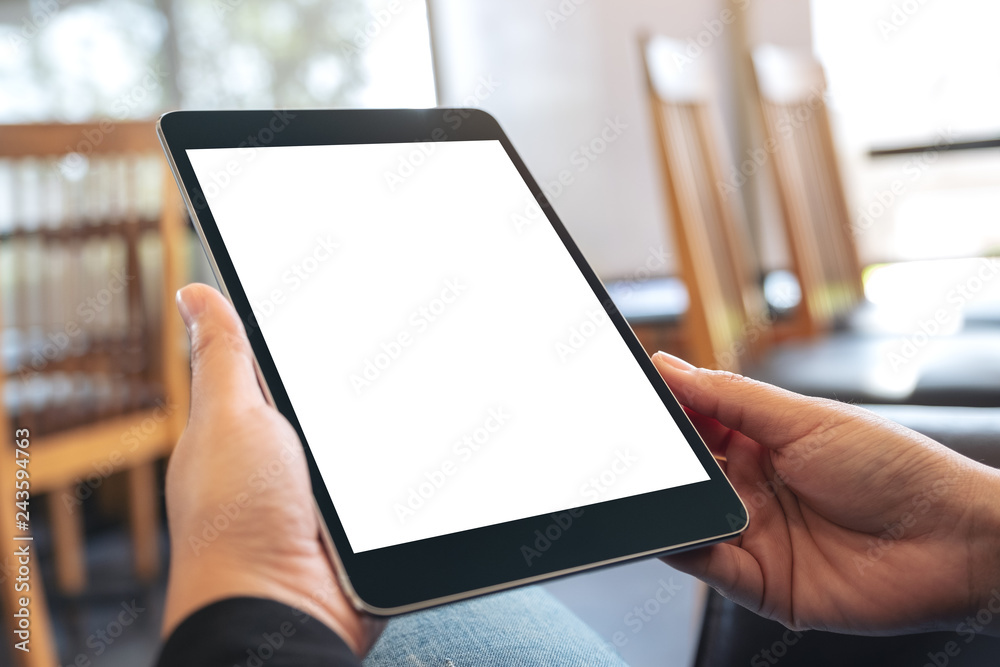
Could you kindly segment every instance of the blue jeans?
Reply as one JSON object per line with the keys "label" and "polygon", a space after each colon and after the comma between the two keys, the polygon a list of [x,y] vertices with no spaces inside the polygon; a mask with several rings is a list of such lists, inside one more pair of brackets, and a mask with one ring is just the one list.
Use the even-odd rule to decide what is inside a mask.
{"label": "blue jeans", "polygon": [[394,618],[364,662],[365,667],[501,667],[536,665],[552,666],[583,665],[598,667],[620,667],[626,664],[597,634],[545,591],[536,586],[492,595]]}

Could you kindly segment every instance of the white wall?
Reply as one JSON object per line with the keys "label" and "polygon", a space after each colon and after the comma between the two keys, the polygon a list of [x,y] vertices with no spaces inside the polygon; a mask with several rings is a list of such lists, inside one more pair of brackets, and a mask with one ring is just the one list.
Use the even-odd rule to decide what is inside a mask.
{"label": "white wall", "polygon": [[747,11],[749,40],[751,44],[768,43],[809,51],[812,49],[811,7],[809,0],[754,0],[749,5]]}
{"label": "white wall", "polygon": [[993,0],[951,0],[945,3],[901,3],[896,0],[813,0],[815,48],[824,62],[834,99],[842,161],[852,196],[851,211],[861,231],[856,237],[863,261],[878,262],[980,255],[1000,246],[1000,155],[995,151],[972,151],[869,159],[868,149],[984,138],[1000,135],[1000,89],[994,84],[1000,67],[1000,45],[994,35],[1000,19],[1000,4]]}

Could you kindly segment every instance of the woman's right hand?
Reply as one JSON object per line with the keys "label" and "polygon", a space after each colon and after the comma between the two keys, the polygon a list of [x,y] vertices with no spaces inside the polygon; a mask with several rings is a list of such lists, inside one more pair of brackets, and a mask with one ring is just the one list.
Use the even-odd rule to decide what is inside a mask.
{"label": "woman's right hand", "polygon": [[750,526],[738,540],[664,558],[669,565],[700,578],[737,603],[792,628],[813,628],[860,634],[885,634],[934,629],[951,629],[986,608],[996,620],[984,631],[1000,635],[1000,471],[978,464],[921,435],[860,408],[823,399],[808,398],[732,374],[699,369],[661,352],[652,359],[711,449],[726,457],[725,472],[749,510]]}

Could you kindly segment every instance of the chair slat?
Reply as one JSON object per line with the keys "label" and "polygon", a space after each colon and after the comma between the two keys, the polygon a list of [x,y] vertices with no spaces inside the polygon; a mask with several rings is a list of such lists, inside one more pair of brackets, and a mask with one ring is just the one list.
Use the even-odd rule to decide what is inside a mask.
{"label": "chair slat", "polygon": [[803,299],[797,314],[798,329],[801,334],[812,335],[830,330],[863,300],[861,271],[826,102],[827,84],[821,64],[810,55],[766,45],[753,50],[752,67],[766,135],[776,148],[772,161],[793,270],[800,284]]}
{"label": "chair slat", "polygon": [[712,79],[701,61],[692,62],[684,55],[685,44],[659,36],[643,41],[643,54],[670,214],[670,230],[678,252],[681,276],[690,293],[689,306],[684,321],[690,361],[702,366],[736,370],[769,339],[766,313],[757,280],[755,256],[743,212],[736,198],[730,198],[721,185],[727,182],[721,124],[715,111]]}

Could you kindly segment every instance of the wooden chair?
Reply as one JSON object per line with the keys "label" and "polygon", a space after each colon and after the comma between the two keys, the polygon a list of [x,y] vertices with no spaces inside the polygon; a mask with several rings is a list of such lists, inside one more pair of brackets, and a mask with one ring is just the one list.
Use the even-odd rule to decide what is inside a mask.
{"label": "wooden chair", "polygon": [[722,186],[727,180],[725,169],[732,162],[725,157],[722,126],[715,103],[711,77],[702,58],[693,61],[685,55],[685,43],[660,36],[640,39],[648,89],[671,220],[670,228],[679,257],[680,274],[691,296],[684,320],[689,360],[697,365],[737,371],[748,358],[753,358],[770,338],[771,327],[757,279],[757,267],[742,207]]}
{"label": "wooden chair", "polygon": [[[887,329],[878,322],[887,318],[864,300],[860,265],[826,103],[827,86],[823,68],[813,56],[767,45],[752,50],[752,69],[775,176],[792,263],[804,296],[796,317],[800,334],[812,335],[837,330],[840,343],[856,347],[886,345],[882,353],[870,355],[871,363],[883,365],[881,386],[895,385],[893,391],[837,394],[863,401],[889,400],[941,406],[994,406],[1000,404],[1000,349],[992,332],[972,330],[926,339],[915,360],[905,364],[884,361],[904,348],[893,336],[919,337],[915,315],[906,318],[914,322],[910,331]],[[848,339],[881,336],[883,341],[853,342]],[[786,365],[801,361],[788,359]]]}
{"label": "wooden chair", "polygon": [[801,287],[802,301],[794,317],[800,334],[813,335],[830,330],[864,301],[860,265],[834,141],[826,99],[828,89],[822,65],[811,55],[767,45],[752,50],[752,67],[766,138],[765,148],[773,168],[793,271]]}
{"label": "wooden chair", "polygon": [[[935,384],[933,393],[922,391],[921,363],[895,367],[892,355],[901,343],[899,337],[837,332],[795,340],[797,326],[790,331],[763,304],[741,204],[726,185],[729,162],[723,156],[720,124],[715,119],[711,73],[698,61],[685,59],[681,43],[660,37],[642,42],[663,167],[664,183],[672,214],[671,227],[681,262],[681,274],[692,296],[684,319],[690,347],[686,357],[698,365],[738,371],[800,393],[857,402],[880,403],[922,402],[933,405],[982,405],[997,395],[989,376],[980,388],[962,364],[950,364],[962,370]],[[823,299],[840,292],[821,281]],[[830,244],[814,242],[814,253],[824,255]],[[830,299],[823,302],[827,319],[836,311]],[[957,343],[940,341],[940,345],[966,347],[968,340]],[[978,359],[989,358],[981,346],[975,348]],[[806,268],[819,266],[820,259],[815,259]],[[844,282],[853,274],[843,270]]]}
{"label": "wooden chair", "polygon": [[[153,463],[170,452],[186,422],[188,391],[186,340],[173,300],[183,275],[183,215],[178,191],[166,168],[152,122],[106,122],[89,124],[0,126],[0,187],[8,189],[10,206],[0,212],[0,350],[0,396],[5,396],[0,414],[1,498],[13,498],[13,479],[8,462],[14,459],[13,429],[30,430],[31,498],[47,493],[57,585],[64,593],[77,594],[86,587],[81,500],[115,472],[127,471],[130,525],[136,575],[147,580],[159,571],[159,486]],[[41,585],[41,568],[35,553],[32,584],[33,651],[15,656],[26,665],[53,665],[56,661]],[[17,530],[9,507],[0,513],[0,542],[8,546]],[[14,605],[12,586],[1,587],[8,608]]]}

